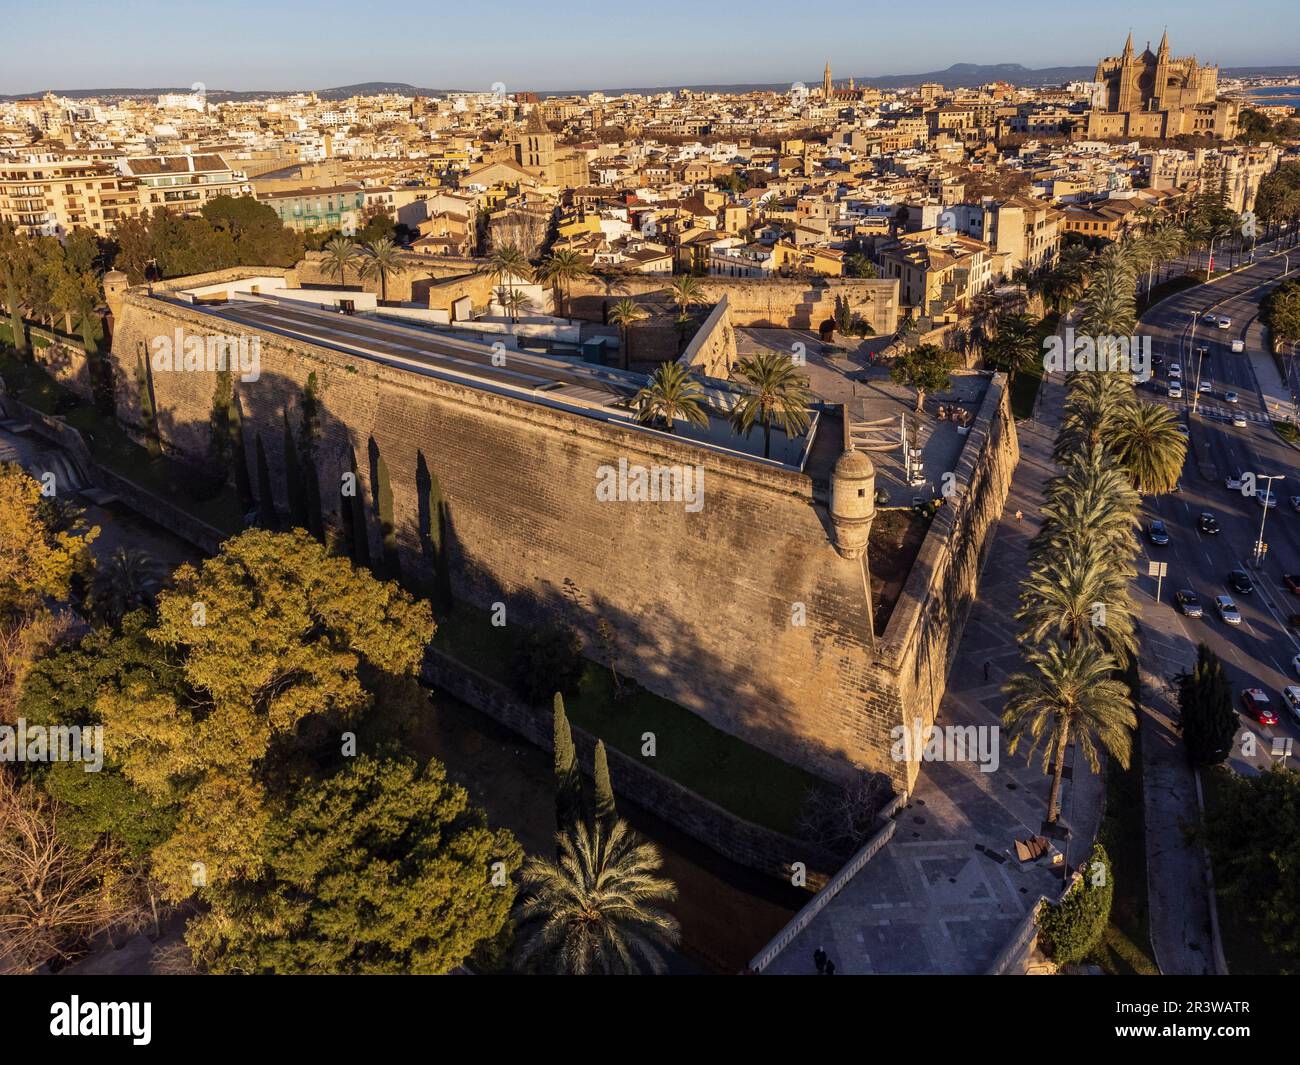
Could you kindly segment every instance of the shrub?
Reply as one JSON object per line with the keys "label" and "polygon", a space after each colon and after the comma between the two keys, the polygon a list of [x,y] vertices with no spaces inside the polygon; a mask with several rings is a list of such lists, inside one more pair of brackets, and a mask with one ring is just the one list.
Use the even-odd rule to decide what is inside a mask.
{"label": "shrub", "polygon": [[575,694],[585,666],[581,653],[581,641],[574,631],[565,626],[532,631],[523,640],[515,654],[512,663],[512,677],[516,689],[530,704],[538,704],[549,699],[558,691],[565,694]]}
{"label": "shrub", "polygon": [[1045,951],[1058,965],[1074,964],[1086,958],[1102,937],[1109,921],[1113,890],[1109,858],[1101,844],[1097,842],[1081,879],[1059,905],[1046,905],[1039,917],[1040,940]]}

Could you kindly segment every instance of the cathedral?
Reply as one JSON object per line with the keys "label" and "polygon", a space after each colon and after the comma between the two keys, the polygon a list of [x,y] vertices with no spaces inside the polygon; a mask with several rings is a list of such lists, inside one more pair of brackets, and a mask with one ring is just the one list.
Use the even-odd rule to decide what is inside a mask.
{"label": "cathedral", "polygon": [[1232,139],[1237,133],[1237,103],[1218,97],[1218,66],[1199,64],[1195,58],[1171,58],[1166,32],[1155,54],[1148,48],[1135,57],[1131,32],[1121,55],[1100,60],[1094,77],[1099,87],[1100,103],[1090,112],[1086,135],[1096,138],[1171,138],[1183,133]]}

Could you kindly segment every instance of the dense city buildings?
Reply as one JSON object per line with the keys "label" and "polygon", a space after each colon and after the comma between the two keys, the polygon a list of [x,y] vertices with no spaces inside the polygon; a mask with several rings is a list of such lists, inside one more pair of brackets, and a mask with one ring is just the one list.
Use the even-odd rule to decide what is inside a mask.
{"label": "dense city buildings", "polygon": [[[1108,974],[1107,1000],[1123,975],[1276,973],[1300,964],[1293,867],[1300,840],[1300,436],[1300,137],[1291,70],[1173,56],[1169,33],[1138,53],[1130,32],[1121,53],[1067,68],[963,64],[913,75],[846,75],[850,47],[801,52],[809,80],[714,84],[597,90],[579,61],[547,92],[504,68],[468,87],[377,80],[336,89],[68,88],[0,100],[0,970],[32,973],[986,975]],[[760,68],[796,34],[779,20],[724,44]],[[584,22],[569,11],[565,55],[584,55]]]}

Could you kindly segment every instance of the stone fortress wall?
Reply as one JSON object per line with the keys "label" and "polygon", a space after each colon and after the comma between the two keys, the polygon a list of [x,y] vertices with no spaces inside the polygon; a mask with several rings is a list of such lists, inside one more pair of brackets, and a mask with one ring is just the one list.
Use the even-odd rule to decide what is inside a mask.
{"label": "stone fortress wall", "polygon": [[[994,377],[959,462],[956,505],[941,508],[882,639],[871,639],[861,563],[841,557],[833,545],[824,489],[804,474],[692,445],[662,433],[634,429],[357,358],[322,346],[260,333],[261,377],[235,384],[252,484],[259,437],[280,509],[286,508],[285,416],[296,430],[307,376],[315,372],[323,415],[317,465],[327,523],[343,523],[342,476],[355,468],[365,506],[371,557],[383,554],[371,473],[377,456],[390,473],[396,541],[405,577],[430,581],[430,513],[439,516],[454,592],[482,607],[505,602],[508,621],[566,617],[596,649],[594,623],[605,619],[617,634],[621,671],[733,735],[830,779],[845,778],[857,766],[889,774],[898,789],[908,789],[919,767],[892,760],[890,729],[916,716],[932,720],[993,522],[1002,507],[1018,452],[1003,377]],[[110,293],[115,319],[113,350],[121,420],[140,425],[140,381],[152,394],[164,445],[200,462],[207,454],[215,372],[152,372],[148,367],[151,338],[181,329],[200,334],[213,333],[212,317],[135,289]],[[704,467],[704,506],[692,514],[680,503],[600,502],[595,491],[600,469],[628,464]],[[220,283],[242,273],[227,271],[201,280]],[[807,624],[795,624],[798,603],[806,610]]]}

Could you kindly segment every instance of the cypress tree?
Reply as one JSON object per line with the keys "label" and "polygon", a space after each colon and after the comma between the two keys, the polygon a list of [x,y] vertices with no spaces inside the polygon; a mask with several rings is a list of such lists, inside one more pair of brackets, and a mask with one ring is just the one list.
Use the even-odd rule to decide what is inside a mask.
{"label": "cypress tree", "polygon": [[598,740],[595,751],[594,770],[594,815],[597,822],[603,824],[611,824],[617,817],[616,805],[610,777],[606,749],[603,741]]}
{"label": "cypress tree", "polygon": [[317,395],[318,383],[315,371],[309,374],[303,393],[299,442],[301,462],[303,467],[307,514],[307,527],[313,536],[323,541],[325,537],[319,477],[316,462],[316,443],[320,434],[320,409]]}
{"label": "cypress tree", "polygon": [[256,454],[258,489],[259,523],[263,528],[278,530],[279,524],[274,498],[270,473],[262,438],[258,433],[256,441]]}
{"label": "cypress tree", "polygon": [[379,519],[382,542],[382,577],[399,581],[401,576],[395,529],[393,496],[390,476],[386,463],[373,438],[370,442],[371,451],[374,504]]}
{"label": "cypress tree", "polygon": [[349,448],[348,455],[351,493],[341,495],[340,508],[345,538],[347,543],[349,557],[358,565],[369,568],[370,558],[368,535],[364,503],[361,496],[355,453]]}
{"label": "cypress tree", "polygon": [[553,712],[554,766],[556,781],[556,809],[558,830],[563,831],[580,820],[582,813],[582,798],[580,774],[570,726],[566,714],[562,695],[558,692],[554,695]]}
{"label": "cypress tree", "polygon": [[418,516],[418,529],[422,550],[430,571],[428,594],[436,609],[445,611],[450,608],[452,601],[447,544],[446,539],[448,513],[437,476],[430,469],[422,451],[418,451],[416,477]]}
{"label": "cypress tree", "polygon": [[[139,398],[142,425],[146,439],[146,447],[151,458],[157,458],[162,454],[156,416],[147,364],[142,356],[138,356],[135,376]],[[20,339],[23,335],[20,327],[15,336],[21,352]]]}
{"label": "cypress tree", "polygon": [[308,523],[308,506],[305,481],[302,475],[298,451],[289,417],[288,408],[283,413],[283,451],[291,527],[306,528]]}
{"label": "cypress tree", "polygon": [[1182,735],[1189,760],[1195,765],[1208,766],[1222,763],[1227,757],[1239,727],[1239,722],[1233,705],[1231,688],[1221,661],[1209,647],[1203,643],[1198,646],[1197,661],[1191,672],[1176,676]]}

